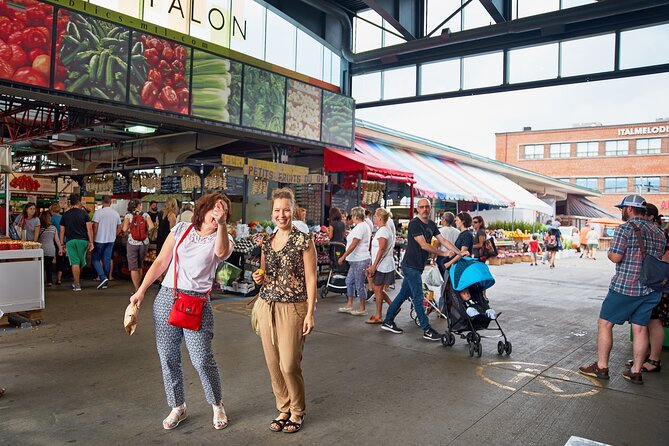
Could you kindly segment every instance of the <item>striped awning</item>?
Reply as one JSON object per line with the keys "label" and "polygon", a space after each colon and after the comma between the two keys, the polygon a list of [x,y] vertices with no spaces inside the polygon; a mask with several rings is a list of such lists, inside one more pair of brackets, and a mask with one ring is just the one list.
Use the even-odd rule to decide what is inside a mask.
{"label": "striped awning", "polygon": [[435,156],[415,152],[361,139],[355,139],[355,146],[356,150],[370,157],[390,162],[414,173],[415,187],[419,195],[431,198],[456,201],[469,201],[503,207],[512,207],[535,210],[549,215],[553,213],[553,208],[517,184],[500,174]]}

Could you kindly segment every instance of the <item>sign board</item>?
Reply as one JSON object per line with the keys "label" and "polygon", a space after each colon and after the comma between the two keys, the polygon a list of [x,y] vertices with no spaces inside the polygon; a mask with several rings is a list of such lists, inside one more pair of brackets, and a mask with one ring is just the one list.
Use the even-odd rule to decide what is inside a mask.
{"label": "sign board", "polygon": [[[283,172],[269,168],[270,166],[258,167],[260,166],[253,166],[249,164],[244,167],[244,174],[250,176],[266,179],[282,183],[300,184],[321,183],[325,183],[329,180],[327,176],[318,174],[292,174]],[[270,163],[280,167],[280,164]]]}

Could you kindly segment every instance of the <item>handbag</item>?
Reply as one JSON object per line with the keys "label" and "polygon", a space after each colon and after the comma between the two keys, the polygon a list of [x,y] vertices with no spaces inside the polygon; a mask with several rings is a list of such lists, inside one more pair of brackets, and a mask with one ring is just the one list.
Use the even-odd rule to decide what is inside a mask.
{"label": "handbag", "polygon": [[207,301],[210,291],[207,292],[204,298],[187,294],[177,291],[178,261],[178,248],[192,229],[193,225],[191,224],[182,236],[175,249],[174,260],[174,293],[175,299],[168,318],[168,324],[178,327],[196,331],[200,330],[203,314],[204,307]]}
{"label": "handbag", "polygon": [[260,327],[258,321],[258,309],[260,298],[256,295],[246,306],[252,306],[251,317],[251,326],[252,330],[256,333],[256,335],[260,336]]}
{"label": "handbag", "polygon": [[669,293],[669,263],[650,255],[646,254],[645,246],[640,232],[640,228],[635,224],[630,222],[636,235],[638,245],[640,249],[643,260],[639,274],[639,279],[640,283],[656,291],[665,293]]}

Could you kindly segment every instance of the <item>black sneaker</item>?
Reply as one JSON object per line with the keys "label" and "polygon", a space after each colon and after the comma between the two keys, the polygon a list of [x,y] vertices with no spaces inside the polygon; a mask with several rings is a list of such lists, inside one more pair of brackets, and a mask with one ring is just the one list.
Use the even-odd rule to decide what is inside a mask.
{"label": "black sneaker", "polygon": [[435,330],[431,328],[428,328],[428,329],[424,331],[423,338],[427,340],[433,341],[437,341],[441,340],[441,335]]}
{"label": "black sneaker", "polygon": [[389,322],[383,322],[381,326],[381,329],[397,334],[402,334],[403,330],[400,328],[393,322],[387,323]]}
{"label": "black sneaker", "polygon": [[102,289],[106,289],[108,286],[108,282],[109,282],[108,278],[106,278],[102,280],[97,287],[98,290]]}

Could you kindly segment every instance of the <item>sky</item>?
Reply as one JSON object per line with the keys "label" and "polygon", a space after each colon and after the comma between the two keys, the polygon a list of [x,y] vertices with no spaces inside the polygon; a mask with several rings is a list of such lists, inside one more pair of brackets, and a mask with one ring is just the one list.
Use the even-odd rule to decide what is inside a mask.
{"label": "sky", "polygon": [[472,96],[356,110],[357,118],[449,145],[491,158],[495,158],[495,132],[521,131],[527,125],[534,130],[572,127],[576,124],[597,122],[606,125],[652,122],[659,118],[669,119],[669,73],[611,80],[476,96]]}

